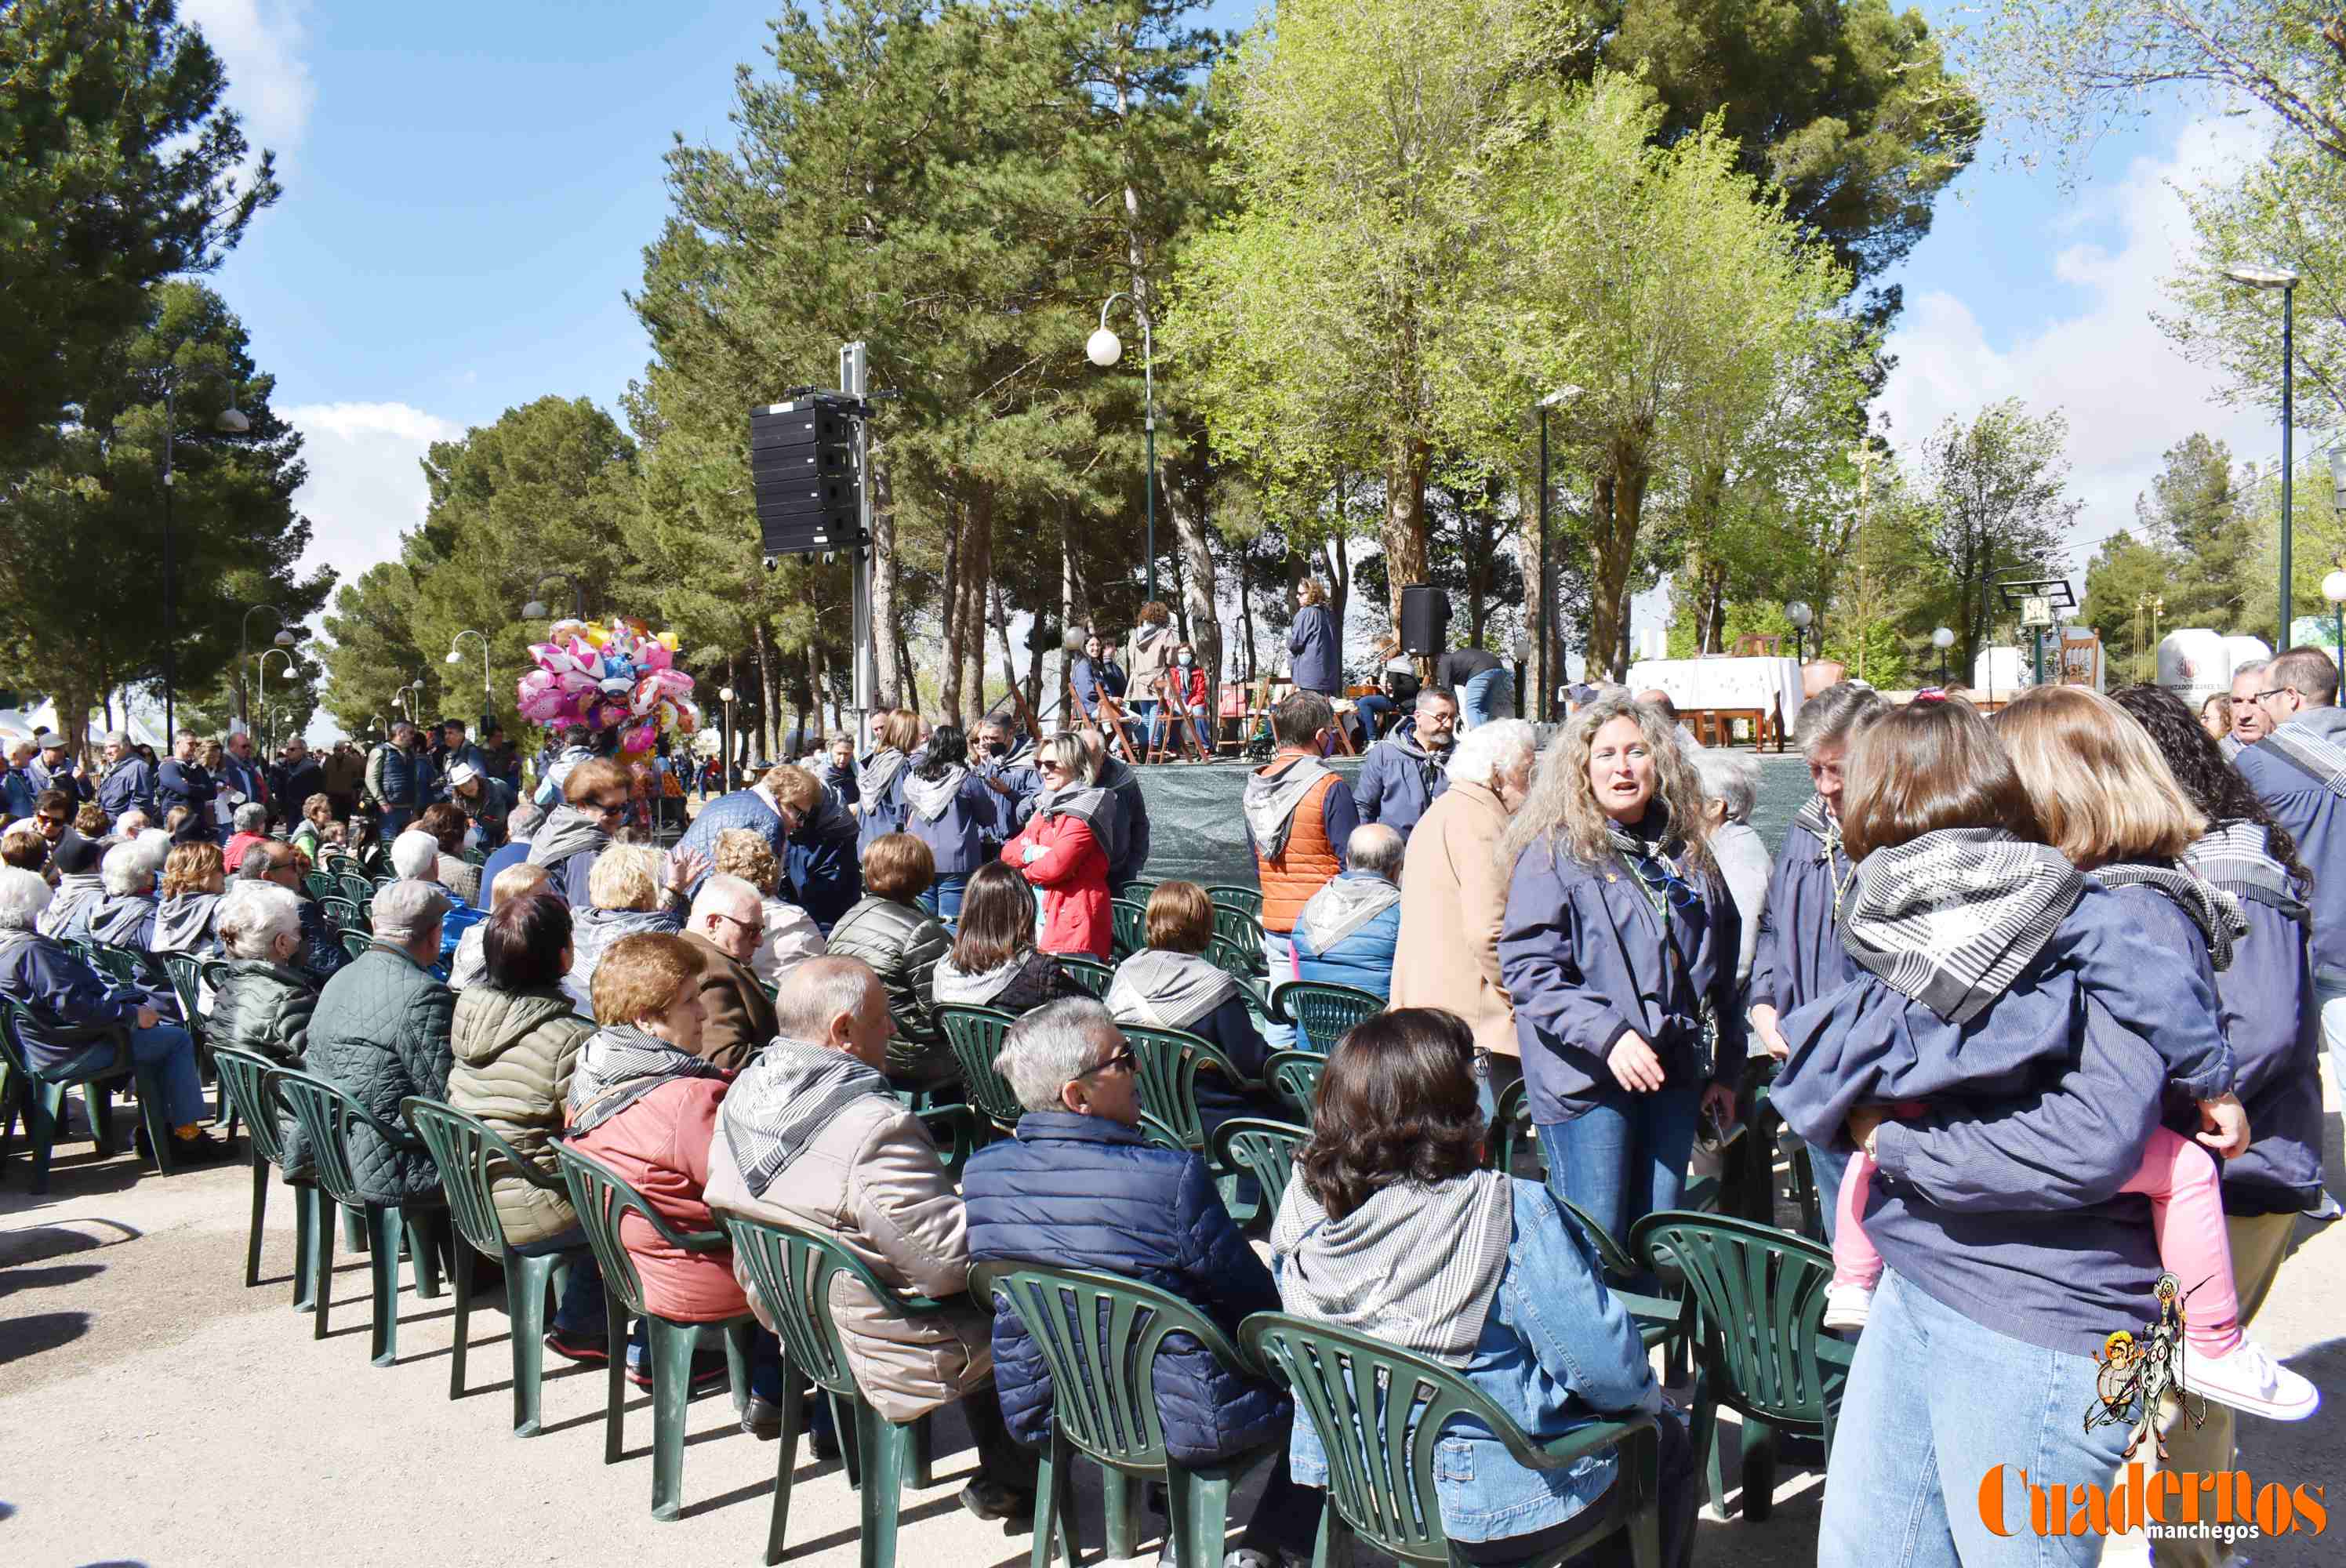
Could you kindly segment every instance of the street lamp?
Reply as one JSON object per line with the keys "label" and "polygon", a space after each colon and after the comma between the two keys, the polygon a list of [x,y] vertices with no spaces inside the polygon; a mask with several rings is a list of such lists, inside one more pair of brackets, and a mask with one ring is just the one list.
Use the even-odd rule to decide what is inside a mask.
{"label": "street lamp", "polygon": [[1540,435],[1538,516],[1539,538],[1539,578],[1540,677],[1545,692],[1547,720],[1555,723],[1561,682],[1556,672],[1561,662],[1556,656],[1556,643],[1553,627],[1553,598],[1549,519],[1549,414],[1552,410],[1564,406],[1584,391],[1577,385],[1564,385],[1539,401]]}
{"label": "street lamp", "polygon": [[[541,576],[535,586],[541,591],[547,583],[561,582],[570,588],[574,602],[574,618],[585,621],[583,589],[573,575],[558,573]],[[525,619],[534,620],[546,618],[551,615],[550,607],[543,600],[534,597],[523,606],[522,614]]]}
{"label": "street lamp", "polygon": [[484,733],[494,718],[492,678],[489,641],[483,633],[468,628],[455,634],[444,662],[452,667],[462,663],[461,640],[470,636],[480,643],[483,660],[484,687],[484,703],[481,728]]}
{"label": "street lamp", "polygon": [[2228,279],[2258,290],[2280,289],[2283,301],[2280,513],[2279,576],[2279,625],[2276,646],[2286,648],[2290,639],[2291,597],[2293,372],[2293,291],[2300,276],[2291,270],[2249,265],[2238,265],[2223,270]]}
{"label": "street lamp", "polygon": [[1943,690],[1950,683],[1947,659],[1949,652],[1955,639],[1955,635],[1951,628],[1943,626],[1936,628],[1932,635],[1931,640],[1933,647],[1938,651],[1940,672],[1940,686]]}
{"label": "street lamp", "polygon": [[1813,611],[1806,602],[1795,600],[1786,605],[1784,610],[1787,620],[1794,626],[1796,635],[1796,662],[1805,663],[1805,632],[1814,620]]}
{"label": "street lamp", "polygon": [[421,697],[424,688],[424,680],[419,676],[413,683],[394,689],[394,700],[404,716],[411,724],[419,724]]}
{"label": "street lamp", "polygon": [[[280,649],[292,647],[297,638],[289,628],[290,618],[281,607],[271,604],[262,604],[248,607],[240,619],[240,667],[251,657],[250,647],[250,622],[251,615],[265,610],[276,616],[280,626],[272,640],[275,647]],[[240,727],[250,728],[243,686],[240,676],[237,685]]]}
{"label": "street lamp", "polygon": [[[289,680],[295,675],[297,668],[294,655],[285,647],[273,647],[263,650],[258,660],[259,678],[258,705],[266,719],[267,707],[265,691],[267,662],[269,657],[284,657],[287,660],[287,676]],[[266,763],[269,748],[264,742],[262,762]],[[280,632],[280,636],[283,638],[286,635]]]}
{"label": "street lamp", "polygon": [[731,792],[733,777],[733,708],[737,694],[729,685],[719,688],[718,695],[723,706],[722,741],[725,754],[720,769],[720,789],[724,792]]}
{"label": "street lamp", "polygon": [[[165,490],[162,552],[166,721],[164,737],[168,747],[176,732],[175,713],[177,660],[176,610],[176,575],[173,512],[175,445],[178,438],[176,428],[176,394],[179,379],[176,365],[163,367],[166,398],[162,484]],[[250,420],[231,404],[214,418],[212,429],[223,433],[240,434],[250,431]]]}
{"label": "street lamp", "polygon": [[2346,668],[2346,566],[2327,575],[2321,583],[2321,592],[2333,609],[2336,658],[2342,668]]}
{"label": "street lamp", "polygon": [[1156,599],[1154,413],[1153,394],[1153,328],[1148,311],[1129,291],[1118,290],[1102,303],[1098,327],[1086,341],[1086,354],[1094,365],[1106,370],[1119,361],[1123,350],[1119,337],[1107,326],[1107,312],[1118,299],[1129,301],[1144,332],[1144,365],[1147,481],[1145,489],[1147,510],[1147,599]]}

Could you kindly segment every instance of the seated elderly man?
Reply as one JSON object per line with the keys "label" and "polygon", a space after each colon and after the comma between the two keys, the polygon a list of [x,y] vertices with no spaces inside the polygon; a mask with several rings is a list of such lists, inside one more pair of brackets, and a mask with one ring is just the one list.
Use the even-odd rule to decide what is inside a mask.
{"label": "seated elderly man", "polygon": [[105,850],[95,842],[76,835],[70,841],[50,845],[49,868],[56,873],[56,898],[42,916],[42,933],[62,940],[88,939],[90,916],[107,896],[100,869]]}
{"label": "seated elderly man", "polygon": [[760,835],[750,830],[730,830],[719,835],[712,853],[716,871],[740,878],[760,892],[765,932],[749,962],[762,986],[770,991],[790,969],[805,959],[823,953],[826,945],[825,935],[806,909],[784,898],[781,862]]}
{"label": "seated elderly man", "polygon": [[232,819],[232,831],[223,849],[223,863],[227,871],[233,872],[240,867],[243,857],[253,845],[266,840],[269,816],[267,806],[256,800],[249,800],[235,809]]}
{"label": "seated elderly man", "polygon": [[[892,1030],[886,994],[875,972],[860,960],[826,954],[793,969],[776,997],[779,1033],[741,1073],[721,1104],[708,1150],[707,1201],[712,1208],[821,1232],[852,1252],[892,1288],[942,1299],[965,1296],[970,1259],[962,1200],[922,1121],[892,1095],[882,1071]],[[965,1298],[944,1310],[905,1319],[886,1311],[861,1284],[842,1275],[832,1285],[832,1305],[860,1392],[889,1420],[904,1422],[960,1400],[976,1443],[980,1473],[961,1492],[962,1506],[980,1518],[1032,1517],[1037,1460],[1009,1439],[991,1385],[990,1312]],[[772,1310],[751,1292],[751,1307],[770,1327]]]}
{"label": "seated elderly man", "polygon": [[[444,891],[428,883],[402,880],[378,891],[372,907],[372,945],[325,984],[312,1014],[306,1060],[309,1071],[346,1091],[382,1121],[401,1125],[400,1102],[410,1095],[444,1101],[450,1070],[454,993],[430,972],[440,954],[442,924],[451,904]],[[438,1170],[426,1149],[394,1145],[366,1125],[350,1128],[350,1158],[362,1197],[373,1203],[435,1206],[443,1200]]]}
{"label": "seated elderly man", "polygon": [[246,855],[238,872],[237,882],[255,881],[283,888],[298,898],[303,941],[294,963],[320,985],[351,963],[352,958],[327,919],[321,905],[306,891],[299,855],[291,844],[271,840],[254,846]]}
{"label": "seated elderly man", "polygon": [[[19,1033],[33,1074],[55,1081],[70,1081],[102,1066],[128,1063],[156,1067],[162,1084],[165,1118],[174,1129],[173,1158],[193,1162],[226,1157],[232,1149],[200,1128],[208,1111],[188,1031],[166,1021],[136,988],[111,983],[57,940],[38,934],[38,919],[51,901],[52,891],[37,872],[0,868],[0,997],[23,1004],[30,1015]],[[137,1137],[143,1151],[147,1135],[142,1128]]]}
{"label": "seated elderly man", "polygon": [[443,949],[437,962],[444,967],[452,964],[455,950],[464,932],[480,922],[486,911],[469,903],[459,891],[442,879],[451,865],[464,866],[443,854],[440,840],[421,826],[403,831],[392,841],[391,855],[393,869],[400,879],[414,881],[438,891],[449,904],[442,930]]}
{"label": "seated elderly man", "polygon": [[700,997],[706,1018],[702,1033],[702,1054],[720,1066],[739,1070],[776,1034],[777,1022],[773,1003],[750,963],[764,935],[764,902],[757,889],[740,878],[717,872],[703,880],[689,911],[685,938],[701,956]]}
{"label": "seated elderly man", "polygon": [[[1105,1005],[1086,998],[1056,1001],[1026,1014],[1010,1029],[994,1064],[1025,1107],[1014,1139],[993,1144],[972,1157],[964,1182],[970,1258],[1105,1270],[1154,1286],[1188,1301],[1233,1337],[1249,1313],[1279,1310],[1275,1283],[1227,1213],[1198,1155],[1156,1147],[1143,1139],[1132,1052]],[[1278,1444],[1261,1498],[1227,1568],[1266,1568],[1309,1560],[1317,1530],[1319,1500],[1292,1483],[1286,1461],[1293,1407],[1278,1384],[1227,1369],[1191,1342],[1156,1362],[1156,1393],[1166,1441],[1174,1458],[1188,1465],[1211,1464],[1267,1442]],[[1001,1411],[1014,1437],[1034,1446],[1047,1441],[1053,1393],[1049,1368],[1015,1315],[1004,1310],[994,1319],[992,1343]]]}
{"label": "seated elderly man", "polygon": [[145,951],[152,944],[158,905],[157,891],[159,873],[171,848],[167,840],[160,839],[117,844],[106,850],[100,868],[105,895],[87,914],[87,933],[92,940]]}
{"label": "seated elderly man", "polygon": [[1401,918],[1399,881],[1407,848],[1402,834],[1387,825],[1370,823],[1356,829],[1347,840],[1346,871],[1327,883],[1306,902],[1290,937],[1296,978],[1345,984],[1388,998]]}
{"label": "seated elderly man", "polygon": [[155,827],[146,812],[135,808],[115,818],[113,823],[113,837],[119,841],[133,841]]}

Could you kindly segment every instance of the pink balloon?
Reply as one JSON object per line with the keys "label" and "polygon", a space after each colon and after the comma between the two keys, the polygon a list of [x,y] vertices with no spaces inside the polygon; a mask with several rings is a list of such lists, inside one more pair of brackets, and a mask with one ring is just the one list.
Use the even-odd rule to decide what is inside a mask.
{"label": "pink balloon", "polygon": [[648,671],[666,670],[670,667],[673,656],[665,645],[656,639],[648,639],[637,650],[637,660],[640,667]]}
{"label": "pink balloon", "polygon": [[658,733],[657,726],[646,723],[632,728],[623,732],[620,741],[621,750],[627,752],[648,751],[653,747]]}

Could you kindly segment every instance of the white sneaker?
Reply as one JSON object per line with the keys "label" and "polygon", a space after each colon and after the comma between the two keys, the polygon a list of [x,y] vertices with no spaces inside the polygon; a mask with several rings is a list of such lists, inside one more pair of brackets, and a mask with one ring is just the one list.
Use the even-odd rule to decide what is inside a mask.
{"label": "white sneaker", "polygon": [[2319,1404],[2319,1392],[2307,1379],[2277,1362],[2257,1340],[2244,1338],[2239,1348],[2221,1357],[2185,1351],[2183,1387],[2188,1391],[2249,1413],[2280,1420],[2300,1420],[2313,1414]]}
{"label": "white sneaker", "polygon": [[2322,1223],[2333,1222],[2346,1216],[2346,1207],[2341,1207],[2337,1199],[2325,1189],[2321,1192],[2318,1202],[2302,1211],[2307,1217]]}
{"label": "white sneaker", "polygon": [[1828,1284],[1822,1326],[1827,1329],[1862,1330],[1868,1322],[1874,1288],[1833,1280]]}

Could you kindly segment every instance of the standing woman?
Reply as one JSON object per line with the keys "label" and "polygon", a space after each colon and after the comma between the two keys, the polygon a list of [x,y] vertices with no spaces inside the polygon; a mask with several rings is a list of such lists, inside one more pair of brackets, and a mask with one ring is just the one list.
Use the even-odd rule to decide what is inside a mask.
{"label": "standing woman", "polygon": [[954,724],[942,724],[934,730],[921,759],[907,769],[900,787],[906,809],[905,830],[929,846],[934,864],[933,880],[920,900],[922,909],[949,923],[957,918],[971,872],[989,859],[983,840],[984,830],[997,821],[994,789],[969,768],[965,733]]}
{"label": "standing woman", "polygon": [[1036,759],[1045,786],[1024,829],[1004,847],[1001,858],[1044,894],[1043,931],[1038,945],[1046,952],[1084,953],[1106,962],[1112,951],[1113,928],[1107,878],[1108,818],[1117,809],[1106,792],[1094,786],[1089,749],[1074,735],[1062,734],[1043,744]]}
{"label": "standing woman", "polygon": [[1321,693],[1333,704],[1344,696],[1341,664],[1341,636],[1327,605],[1327,589],[1317,577],[1306,577],[1296,585],[1297,610],[1289,636],[1292,677],[1297,689]]}
{"label": "standing woman", "polygon": [[1142,605],[1130,637],[1127,667],[1132,686],[1138,693],[1130,705],[1133,717],[1141,721],[1149,748],[1158,745],[1165,720],[1163,716],[1178,637],[1171,625],[1170,612],[1164,603],[1153,599]]}
{"label": "standing woman", "polygon": [[[1748,989],[1749,1018],[1770,1056],[1781,1062],[1787,1050],[1778,1026],[1780,1016],[1840,987],[1857,973],[1842,946],[1836,918],[1855,874],[1841,841],[1841,811],[1848,749],[1863,727],[1888,708],[1883,699],[1870,688],[1844,680],[1806,701],[1795,723],[1796,737],[1815,790],[1788,829],[1768,884]],[[1838,1224],[1831,1196],[1840,1189],[1847,1156],[1811,1145],[1805,1151],[1822,1206],[1829,1240]]]}
{"label": "standing woman", "polygon": [[1593,702],[1572,718],[1501,842],[1499,864],[1513,868],[1498,951],[1502,977],[1514,1003],[1530,1105],[1554,1191],[1579,1206],[1617,1240],[1644,1215],[1678,1206],[1700,1111],[1729,1122],[1747,1037],[1736,973],[1740,919],[1713,861],[1701,789],[1664,714],[1618,693]]}
{"label": "standing woman", "polygon": [[875,749],[862,761],[857,775],[857,803],[849,809],[856,815],[859,826],[858,858],[874,840],[890,833],[903,830],[907,809],[902,788],[904,774],[920,738],[921,719],[913,709],[896,708],[882,716],[875,724]]}

